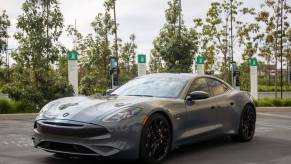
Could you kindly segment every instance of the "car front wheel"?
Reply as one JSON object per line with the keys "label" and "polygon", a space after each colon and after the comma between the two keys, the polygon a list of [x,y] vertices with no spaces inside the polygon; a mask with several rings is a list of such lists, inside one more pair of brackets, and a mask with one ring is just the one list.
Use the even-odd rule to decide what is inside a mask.
{"label": "car front wheel", "polygon": [[153,114],[147,121],[143,129],[140,148],[140,157],[143,163],[161,163],[168,153],[170,149],[171,141],[171,129],[170,124],[166,118],[161,114]]}
{"label": "car front wheel", "polygon": [[237,141],[242,142],[246,142],[252,140],[253,137],[255,132],[256,117],[256,113],[254,108],[251,105],[247,104],[244,108],[242,112],[239,129],[239,131],[238,135],[232,137]]}

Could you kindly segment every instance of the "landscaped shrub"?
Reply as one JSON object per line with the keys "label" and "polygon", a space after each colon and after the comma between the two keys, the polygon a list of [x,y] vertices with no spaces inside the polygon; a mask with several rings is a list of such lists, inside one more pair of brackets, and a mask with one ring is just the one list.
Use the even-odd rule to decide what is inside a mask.
{"label": "landscaped shrub", "polygon": [[30,103],[26,102],[22,102],[20,101],[18,102],[12,101],[8,99],[0,99],[0,113],[4,114],[5,113],[31,113],[38,112],[37,110],[36,112],[36,107]]}
{"label": "landscaped shrub", "polygon": [[24,113],[38,112],[37,110],[36,112],[36,107],[30,103],[26,102],[15,102],[14,104],[14,108],[16,112],[26,112]]}
{"label": "landscaped shrub", "polygon": [[267,98],[263,99],[260,99],[256,101],[256,105],[259,106],[273,106],[271,99]]}
{"label": "landscaped shrub", "polygon": [[291,97],[290,99],[286,99],[284,103],[284,107],[285,106],[291,107]]}
{"label": "landscaped shrub", "polygon": [[283,99],[266,98],[265,98],[264,99],[260,99],[255,102],[256,106],[263,107],[283,107],[283,106],[287,107],[291,107],[291,98]]}
{"label": "landscaped shrub", "polygon": [[10,100],[6,99],[0,99],[0,113],[8,113],[8,112],[13,110],[13,105],[12,105]]}

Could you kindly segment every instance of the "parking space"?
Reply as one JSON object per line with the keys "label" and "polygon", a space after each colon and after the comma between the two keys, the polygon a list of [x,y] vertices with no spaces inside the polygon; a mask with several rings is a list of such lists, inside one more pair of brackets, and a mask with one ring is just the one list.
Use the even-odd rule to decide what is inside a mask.
{"label": "parking space", "polygon": [[[248,143],[236,143],[227,137],[223,137],[182,147],[170,153],[168,157],[164,163],[170,164],[174,164],[178,163],[183,164],[191,163],[204,164],[214,163],[229,164],[273,164],[285,164],[290,163],[291,159],[291,109],[282,111],[266,111],[257,113],[257,127],[255,137],[253,141]],[[32,126],[32,121],[30,117],[21,119],[21,117],[16,119],[0,119],[0,164],[71,164],[85,162],[86,164],[95,163],[122,163],[119,161],[100,159],[61,159],[54,156],[49,153],[39,150],[33,148],[31,140]]]}

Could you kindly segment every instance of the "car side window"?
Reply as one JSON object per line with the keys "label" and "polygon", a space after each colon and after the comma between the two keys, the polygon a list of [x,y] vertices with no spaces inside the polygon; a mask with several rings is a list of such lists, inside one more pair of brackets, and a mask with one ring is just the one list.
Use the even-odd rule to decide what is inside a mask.
{"label": "car side window", "polygon": [[224,93],[228,90],[228,87],[226,85],[219,81],[214,79],[208,78],[207,80],[209,89],[211,93],[212,96],[215,96],[220,95]]}
{"label": "car side window", "polygon": [[190,93],[194,91],[203,91],[209,94],[210,94],[208,87],[207,82],[205,78],[197,78],[199,79],[195,79],[192,84],[190,88],[188,93]]}

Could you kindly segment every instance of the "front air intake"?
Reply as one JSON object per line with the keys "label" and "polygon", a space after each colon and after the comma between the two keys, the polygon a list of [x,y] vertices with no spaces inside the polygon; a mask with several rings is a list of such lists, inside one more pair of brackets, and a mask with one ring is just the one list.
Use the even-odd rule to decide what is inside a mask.
{"label": "front air intake", "polygon": [[40,147],[49,151],[53,151],[70,153],[85,154],[92,154],[92,155],[96,154],[95,152],[85,147],[80,145],[70,144],[61,143],[46,141],[39,143],[38,147]]}

